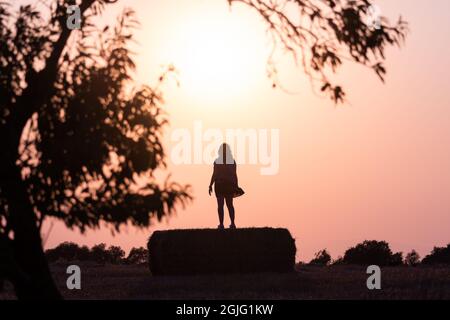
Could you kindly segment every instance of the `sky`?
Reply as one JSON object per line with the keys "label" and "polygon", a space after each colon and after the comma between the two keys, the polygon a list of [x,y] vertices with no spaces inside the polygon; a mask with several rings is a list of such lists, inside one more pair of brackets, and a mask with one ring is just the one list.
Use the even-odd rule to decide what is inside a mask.
{"label": "sky", "polygon": [[196,130],[220,132],[238,129],[249,129],[253,132],[279,132],[279,170],[273,175],[261,175],[261,164],[238,164],[239,183],[247,194],[235,200],[237,227],[287,227],[296,241],[298,260],[309,261],[317,251],[326,248],[334,259],[359,241],[375,239],[388,241],[394,251],[408,252],[415,248],[423,257],[435,246],[443,246],[450,242],[450,93],[448,86],[450,63],[450,18],[450,2],[446,0],[375,0],[382,13],[394,21],[401,14],[410,24],[410,32],[403,48],[388,48],[386,84],[381,83],[371,70],[349,63],[344,66],[334,78],[344,85],[348,94],[348,103],[336,107],[331,100],[314,94],[308,79],[287,55],[277,55],[280,81],[289,93],[273,88],[266,74],[266,62],[271,49],[264,25],[256,13],[241,5],[229,8],[226,0],[193,0],[187,1],[165,0],[122,0],[104,13],[104,23],[112,21],[125,5],[136,10],[141,26],[135,33],[137,43],[133,45],[137,67],[135,77],[138,83],[154,85],[165,65],[174,64],[178,71],[177,80],[169,79],[163,88],[170,125],[166,128],[164,140],[167,156],[168,170],[160,174],[162,178],[170,172],[174,181],[191,184],[195,200],[184,209],[180,207],[176,214],[141,231],[129,225],[113,236],[108,226],[81,234],[75,230],[69,230],[59,222],[48,220],[42,230],[46,248],[51,248],[64,241],[72,241],[90,246],[102,242],[121,246],[128,251],[131,247],[144,246],[153,230],[185,228],[215,228],[218,223],[215,200],[207,191],[212,170],[212,164],[203,160],[201,164],[179,164],[171,154],[179,141],[174,140],[178,132],[189,133],[194,140]]}

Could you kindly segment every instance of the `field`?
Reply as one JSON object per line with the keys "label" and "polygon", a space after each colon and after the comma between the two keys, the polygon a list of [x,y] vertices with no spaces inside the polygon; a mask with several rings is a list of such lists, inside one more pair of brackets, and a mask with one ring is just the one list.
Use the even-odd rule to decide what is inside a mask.
{"label": "field", "polygon": [[[80,264],[82,272],[81,283],[82,289],[70,291],[66,287],[66,265],[59,264],[52,266],[53,273],[60,289],[66,299],[450,299],[450,269],[445,267],[395,267],[382,269],[382,289],[371,291],[367,289],[366,282],[367,276],[363,267],[342,266],[328,267],[304,266],[299,268],[297,272],[286,274],[277,274],[273,273],[238,275],[184,276],[163,276],[153,277],[148,270],[147,266],[139,266]],[[12,298],[10,287],[6,287],[8,292],[0,294],[0,298]]]}

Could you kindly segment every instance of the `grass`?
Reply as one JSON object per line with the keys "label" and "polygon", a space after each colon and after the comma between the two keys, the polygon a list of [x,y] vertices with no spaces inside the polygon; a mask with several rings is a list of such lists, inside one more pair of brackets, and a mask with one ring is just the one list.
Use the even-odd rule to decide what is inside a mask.
{"label": "grass", "polygon": [[[397,299],[450,299],[450,269],[446,267],[390,267],[382,268],[382,289],[373,291],[367,289],[365,268],[353,266],[320,267],[312,266],[302,266],[295,272],[282,274],[278,273],[266,273],[235,275],[173,276],[152,276],[146,265],[142,266],[79,264],[82,270],[82,289],[70,291],[65,286],[67,276],[65,272],[67,265],[59,264],[53,264],[52,271],[56,281],[65,299]],[[0,295],[0,299],[12,298],[11,288],[7,288],[7,292]]]}

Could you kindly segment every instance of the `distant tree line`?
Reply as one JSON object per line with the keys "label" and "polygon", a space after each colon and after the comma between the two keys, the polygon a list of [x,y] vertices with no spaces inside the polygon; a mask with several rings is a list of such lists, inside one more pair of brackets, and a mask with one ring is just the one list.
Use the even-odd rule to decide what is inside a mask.
{"label": "distant tree line", "polygon": [[148,259],[148,251],[143,247],[132,248],[126,257],[125,252],[120,246],[111,246],[107,247],[105,243],[101,243],[93,246],[91,249],[86,246],[80,246],[72,242],[63,242],[56,247],[45,251],[48,262],[67,261],[90,261],[105,264],[103,263],[118,264],[132,264],[130,265],[146,264]]}
{"label": "distant tree line", "polygon": [[[445,247],[436,247],[427,255],[422,259],[414,249],[403,257],[403,252],[393,253],[389,245],[386,241],[367,240],[347,250],[343,256],[333,260],[327,249],[320,250],[316,253],[314,258],[308,263],[311,265],[326,266],[335,265],[358,265],[399,266],[403,265],[407,266],[430,265],[450,265],[450,243]],[[100,263],[139,265],[148,263],[148,250],[143,247],[133,247],[127,257],[124,250],[119,246],[108,246],[104,243],[97,244],[90,248],[86,246],[81,246],[72,242],[63,242],[56,247],[45,251],[49,263],[60,261],[90,261]],[[305,264],[300,261],[299,264]]]}
{"label": "distant tree line", "polygon": [[308,263],[311,265],[318,265],[322,266],[335,265],[361,265],[396,266],[405,265],[409,266],[426,265],[450,265],[450,244],[445,247],[434,247],[431,253],[426,256],[421,260],[420,256],[414,249],[404,257],[402,252],[393,253],[387,242],[373,240],[369,241],[367,240],[358,244],[354,247],[349,248],[345,253],[343,257],[339,257],[334,261],[326,248],[316,253],[314,258]]}

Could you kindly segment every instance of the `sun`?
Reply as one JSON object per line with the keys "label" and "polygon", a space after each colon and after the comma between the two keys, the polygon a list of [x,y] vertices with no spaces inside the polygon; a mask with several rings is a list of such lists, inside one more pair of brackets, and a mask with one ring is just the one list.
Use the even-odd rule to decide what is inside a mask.
{"label": "sun", "polygon": [[183,22],[179,24],[171,51],[172,62],[178,71],[181,85],[192,95],[197,98],[218,99],[232,96],[236,97],[248,93],[256,79],[264,72],[265,64],[264,56],[265,52],[264,42],[261,38],[260,30],[256,31],[248,21],[237,15],[233,16],[233,12],[221,10],[214,14],[202,14],[191,16]]}

